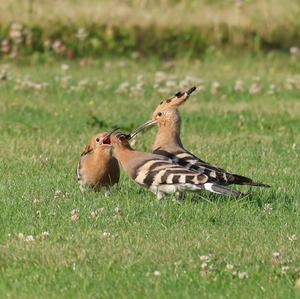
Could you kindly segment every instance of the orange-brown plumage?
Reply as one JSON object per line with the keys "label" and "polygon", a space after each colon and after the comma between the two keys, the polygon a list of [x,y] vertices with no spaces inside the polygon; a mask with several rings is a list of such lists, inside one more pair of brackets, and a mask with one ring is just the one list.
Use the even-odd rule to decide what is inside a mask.
{"label": "orange-brown plumage", "polygon": [[172,160],[162,155],[136,151],[132,149],[128,141],[131,136],[120,133],[112,134],[111,142],[114,147],[114,150],[121,165],[127,174],[139,185],[148,189],[157,195],[158,200],[162,198],[167,194],[170,194],[185,191],[189,191],[198,192],[204,190],[214,193],[237,197],[244,195],[239,192],[217,184],[204,174],[200,174],[194,171],[186,169],[185,167],[173,163]]}
{"label": "orange-brown plumage", "polygon": [[158,128],[158,133],[157,133],[153,148],[153,153],[163,155],[173,160],[173,162],[192,170],[208,175],[210,177],[220,184],[234,184],[269,187],[269,185],[258,182],[246,177],[228,172],[221,168],[197,158],[197,157],[184,148],[180,138],[180,128],[181,122],[179,113],[177,109],[180,106],[185,103],[189,96],[196,88],[194,87],[185,92],[178,92],[175,96],[160,103],[152,114],[152,118],[134,131],[130,136],[133,137],[146,127],[157,124]]}
{"label": "orange-brown plumage", "polygon": [[94,136],[86,147],[80,158],[77,169],[77,175],[80,186],[80,188],[82,191],[87,188],[91,188],[97,191],[104,187],[108,187],[118,183],[120,175],[120,170],[119,165],[117,159],[113,157],[112,152],[112,148],[109,135],[111,134],[105,131],[104,133],[100,133]]}

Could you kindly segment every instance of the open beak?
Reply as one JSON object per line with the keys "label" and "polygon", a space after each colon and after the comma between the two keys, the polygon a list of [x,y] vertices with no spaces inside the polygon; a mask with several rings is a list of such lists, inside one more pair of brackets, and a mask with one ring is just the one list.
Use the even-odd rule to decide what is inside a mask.
{"label": "open beak", "polygon": [[116,131],[120,129],[118,128],[116,128],[114,129],[109,132],[108,133],[105,137],[104,139],[103,137],[103,144],[105,144],[110,145],[111,143],[110,136]]}
{"label": "open beak", "polygon": [[127,139],[129,140],[136,136],[139,133],[146,128],[157,123],[157,121],[152,119],[148,121],[143,124],[137,128],[129,134],[127,135]]}

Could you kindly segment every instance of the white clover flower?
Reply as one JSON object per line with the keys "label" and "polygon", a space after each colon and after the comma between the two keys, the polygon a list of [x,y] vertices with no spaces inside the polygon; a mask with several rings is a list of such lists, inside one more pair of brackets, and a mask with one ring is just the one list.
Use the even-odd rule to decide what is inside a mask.
{"label": "white clover flower", "polygon": [[269,214],[271,214],[271,213],[273,209],[271,204],[268,203],[263,206],[263,211]]}
{"label": "white clover flower", "polygon": [[9,39],[5,39],[1,41],[1,51],[5,54],[7,54],[11,51],[12,47],[11,41]]}
{"label": "white clover flower", "polygon": [[279,258],[281,255],[281,253],[279,252],[273,252],[272,255],[274,258]]}
{"label": "white clover flower", "polygon": [[91,217],[97,219],[98,219],[103,212],[104,211],[104,207],[100,208],[99,208],[91,212]]}
{"label": "white clover flower", "polygon": [[210,255],[201,255],[200,258],[201,261],[209,262],[212,258],[212,256]]}
{"label": "white clover flower", "polygon": [[288,240],[292,242],[296,241],[297,239],[297,238],[296,234],[295,234],[288,236]]}
{"label": "white clover flower", "polygon": [[68,64],[62,64],[61,66],[61,70],[64,71],[68,71],[69,69],[70,68]]}
{"label": "white clover flower", "polygon": [[27,242],[31,242],[35,240],[33,236],[32,235],[28,235],[27,237],[26,235],[25,241]]}
{"label": "white clover flower", "polygon": [[80,217],[79,210],[75,209],[74,208],[71,212],[71,221],[76,222],[78,221]]}
{"label": "white clover flower", "polygon": [[246,272],[239,272],[238,275],[239,279],[247,279],[248,277],[248,273]]}
{"label": "white clover flower", "polygon": [[17,237],[18,235],[18,239],[23,240],[24,240],[24,234],[20,232],[21,233],[18,233]]}
{"label": "white clover flower", "polygon": [[122,210],[120,207],[116,207],[114,210],[114,212],[119,214],[120,212],[121,214]]}
{"label": "white clover flower", "polygon": [[290,267],[288,266],[282,266],[281,271],[283,274],[287,273],[289,271]]}
{"label": "white clover flower", "polygon": [[128,93],[129,91],[129,82],[124,82],[120,84],[116,91],[116,93],[125,94],[123,93]]}
{"label": "white clover flower", "polygon": [[295,56],[299,55],[300,51],[299,48],[294,46],[295,47],[291,47],[290,50],[290,54],[293,56]]}
{"label": "white clover flower", "polygon": [[212,84],[211,88],[211,92],[214,96],[215,95],[219,94],[221,85],[220,84],[218,81],[214,81]]}
{"label": "white clover flower", "polygon": [[106,231],[105,230],[102,234],[102,237],[105,238],[109,238],[111,235],[112,234]]}
{"label": "white clover flower", "polygon": [[156,270],[156,271],[153,272],[153,275],[157,277],[160,277],[161,275],[161,273],[160,272]]}
{"label": "white clover flower", "polygon": [[41,238],[45,239],[49,237],[49,233],[47,231],[43,231],[45,232],[42,232],[40,236],[41,236]]}
{"label": "white clover flower", "polygon": [[54,198],[59,198],[61,195],[63,193],[59,190],[55,190],[54,193]]}
{"label": "white clover flower", "polygon": [[234,90],[237,92],[243,92],[244,90],[244,82],[241,80],[237,80],[235,81]]}
{"label": "white clover flower", "polygon": [[204,261],[201,265],[201,269],[203,270],[207,270],[208,268],[208,264],[205,262]]}
{"label": "white clover flower", "polygon": [[254,78],[253,82],[250,87],[249,92],[250,94],[255,95],[259,94],[261,90],[261,86],[260,79],[261,78],[258,77]]}
{"label": "white clover flower", "polygon": [[235,265],[229,264],[227,264],[226,267],[227,270],[233,270],[234,266]]}
{"label": "white clover flower", "polygon": [[80,27],[82,28],[79,28],[76,34],[76,36],[79,40],[83,40],[87,38],[88,34],[88,33],[84,27]]}

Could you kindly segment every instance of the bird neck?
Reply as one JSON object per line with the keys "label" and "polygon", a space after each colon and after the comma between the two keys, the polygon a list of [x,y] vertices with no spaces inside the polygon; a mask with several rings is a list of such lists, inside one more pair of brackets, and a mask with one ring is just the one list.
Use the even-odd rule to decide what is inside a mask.
{"label": "bird neck", "polygon": [[95,163],[98,161],[103,161],[105,159],[110,159],[110,158],[112,154],[112,148],[110,147],[106,148],[99,148],[94,151],[94,159]]}
{"label": "bird neck", "polygon": [[128,161],[130,161],[133,157],[134,159],[135,151],[129,146],[125,146],[127,147],[121,146],[116,146],[114,151],[120,163],[124,169],[126,169],[126,165]]}
{"label": "bird neck", "polygon": [[166,123],[162,125],[159,126],[159,128],[155,141],[153,148],[154,149],[155,149],[159,148],[164,149],[172,147],[172,148],[183,147],[180,137],[180,122],[175,122],[177,123]]}

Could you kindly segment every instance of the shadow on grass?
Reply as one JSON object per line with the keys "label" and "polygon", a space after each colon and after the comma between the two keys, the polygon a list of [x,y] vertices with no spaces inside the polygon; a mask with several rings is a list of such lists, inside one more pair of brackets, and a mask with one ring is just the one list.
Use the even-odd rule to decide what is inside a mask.
{"label": "shadow on grass", "polygon": [[247,195],[237,198],[224,196],[217,194],[202,192],[204,193],[193,193],[185,197],[185,200],[188,200],[193,203],[206,202],[213,204],[216,203],[225,203],[229,201],[233,201],[243,203],[248,203],[256,207],[261,208],[268,204],[272,204],[276,205],[279,204],[284,207],[289,209],[293,209],[295,200],[294,196],[289,194],[281,193],[279,194],[277,190],[273,188],[267,189],[264,188],[258,189],[254,187],[249,189],[246,194]]}

